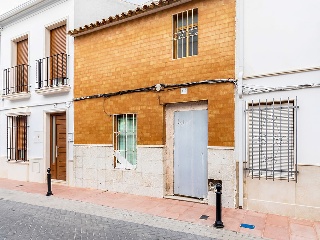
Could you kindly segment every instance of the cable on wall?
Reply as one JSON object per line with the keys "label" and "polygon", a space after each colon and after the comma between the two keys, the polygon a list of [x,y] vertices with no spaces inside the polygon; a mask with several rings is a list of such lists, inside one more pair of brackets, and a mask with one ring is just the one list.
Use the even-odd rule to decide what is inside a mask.
{"label": "cable on wall", "polygon": [[166,90],[172,90],[181,88],[194,86],[206,84],[230,83],[232,83],[236,85],[236,80],[232,79],[228,78],[230,79],[222,79],[206,80],[195,82],[191,82],[176,84],[155,84],[157,85],[141,88],[125,90],[109,93],[98,94],[86,96],[79,97],[72,99],[75,101],[79,101],[91,99],[102,98],[109,98],[115,96],[141,92],[158,92]]}

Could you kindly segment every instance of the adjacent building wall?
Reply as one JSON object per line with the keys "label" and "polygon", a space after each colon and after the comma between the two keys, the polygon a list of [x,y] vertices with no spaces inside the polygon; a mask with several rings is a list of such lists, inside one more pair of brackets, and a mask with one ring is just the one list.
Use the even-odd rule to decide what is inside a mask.
{"label": "adjacent building wall", "polygon": [[[297,164],[298,171],[297,182],[277,179],[252,179],[248,176],[248,172],[244,171],[244,208],[253,210],[315,220],[319,220],[320,212],[320,196],[317,189],[320,189],[320,184],[318,180],[320,175],[320,151],[318,137],[320,133],[319,123],[320,119],[320,113],[318,107],[320,88],[304,88],[303,86],[310,86],[320,84],[320,70],[303,70],[320,67],[319,45],[320,35],[318,29],[320,18],[316,13],[320,5],[320,1],[312,0],[307,2],[295,1],[280,1],[275,8],[274,1],[262,0],[258,1],[250,0],[248,1],[241,1],[243,5],[243,11],[237,12],[239,21],[243,20],[243,27],[236,39],[243,39],[243,46],[239,40],[237,47],[238,52],[243,54],[238,61],[239,68],[237,76],[241,71],[241,61],[243,60],[243,79],[244,92],[243,97],[236,100],[240,110],[237,116],[237,122],[240,136],[237,146],[242,146],[241,154],[245,163],[249,160],[247,156],[248,150],[246,132],[246,114],[244,113],[246,102],[271,101],[288,100],[296,100],[295,104],[299,107],[295,116],[297,120]],[[268,93],[252,94],[247,88],[272,90]]]}
{"label": "adjacent building wall", "polygon": [[[12,67],[13,60],[16,56],[14,54],[13,40],[25,35],[28,35],[29,42],[28,51],[29,74],[30,98],[18,100],[14,100],[2,99],[0,106],[0,143],[0,177],[25,181],[46,182],[46,170],[50,165],[48,157],[49,146],[47,137],[50,132],[50,127],[46,122],[46,116],[51,112],[66,112],[67,118],[67,132],[71,138],[66,139],[68,152],[67,155],[67,169],[71,169],[70,173],[73,173],[73,140],[72,136],[73,132],[73,106],[72,102],[73,96],[73,38],[67,36],[67,52],[69,55],[68,75],[71,88],[69,92],[44,96],[34,92],[37,87],[36,73],[36,60],[49,56],[48,48],[49,42],[46,28],[65,21],[68,29],[74,29],[73,14],[74,5],[73,0],[55,2],[45,6],[41,3],[39,9],[28,10],[26,15],[12,22],[5,25],[1,33],[1,66],[0,68],[1,72],[0,79],[2,85],[4,80],[2,73],[4,69]],[[26,111],[30,113],[28,120],[28,162],[15,161],[7,162],[7,113]],[[67,174],[67,177],[72,176]]]}

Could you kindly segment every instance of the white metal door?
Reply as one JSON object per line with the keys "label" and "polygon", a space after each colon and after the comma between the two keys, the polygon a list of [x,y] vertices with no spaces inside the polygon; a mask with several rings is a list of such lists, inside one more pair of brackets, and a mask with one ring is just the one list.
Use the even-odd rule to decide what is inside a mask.
{"label": "white metal door", "polygon": [[208,133],[208,114],[207,110],[194,110],[190,111],[174,112],[174,194],[199,198],[207,198],[207,155]]}

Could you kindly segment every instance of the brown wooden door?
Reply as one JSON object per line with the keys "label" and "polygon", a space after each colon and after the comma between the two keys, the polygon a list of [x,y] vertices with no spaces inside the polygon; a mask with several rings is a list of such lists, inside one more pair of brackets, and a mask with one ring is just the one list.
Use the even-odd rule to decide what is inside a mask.
{"label": "brown wooden door", "polygon": [[51,69],[51,85],[56,85],[61,83],[64,84],[64,78],[66,77],[67,65],[66,44],[66,25],[64,25],[59,27],[52,30],[51,29],[50,36],[50,49],[51,63],[50,61]]}
{"label": "brown wooden door", "polygon": [[16,76],[15,83],[15,91],[13,92],[27,92],[28,90],[28,38],[17,43],[17,65],[14,70],[15,78]]}
{"label": "brown wooden door", "polygon": [[66,117],[65,112],[64,114],[52,115],[51,118],[51,154],[50,165],[52,177],[53,179],[62,180],[66,181]]}

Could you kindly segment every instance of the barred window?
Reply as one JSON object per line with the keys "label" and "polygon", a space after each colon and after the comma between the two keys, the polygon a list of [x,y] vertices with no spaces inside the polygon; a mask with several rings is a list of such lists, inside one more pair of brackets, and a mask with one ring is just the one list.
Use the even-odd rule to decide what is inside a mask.
{"label": "barred window", "polygon": [[198,9],[191,9],[193,10],[186,11],[173,15],[173,57],[174,59],[186,57],[191,56],[198,55]]}
{"label": "barred window", "polygon": [[248,104],[248,109],[246,110],[248,119],[248,155],[249,161],[246,168],[251,176],[252,177],[263,177],[267,179],[279,179],[296,180],[297,176],[296,142],[296,126],[297,108],[294,103],[295,102],[288,99],[287,101],[271,102],[260,102],[256,103],[252,102]]}
{"label": "barred window", "polygon": [[21,115],[17,115],[19,116],[8,116],[7,119],[7,158],[9,161],[12,160],[20,160],[27,161],[27,116]]}
{"label": "barred window", "polygon": [[131,169],[135,169],[137,162],[137,125],[136,114],[123,114],[119,115],[114,115],[114,133],[113,142],[115,162],[115,168]]}

